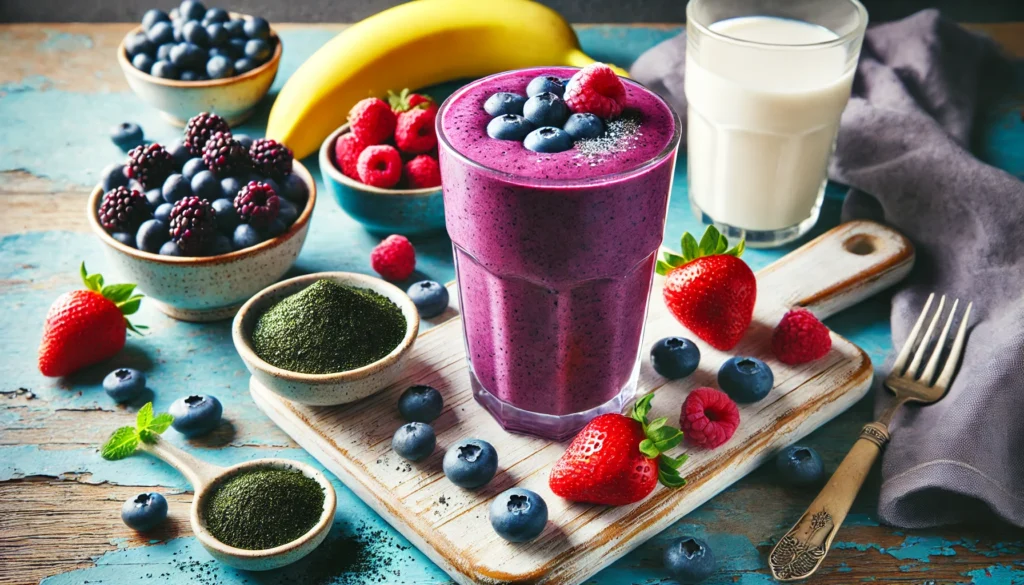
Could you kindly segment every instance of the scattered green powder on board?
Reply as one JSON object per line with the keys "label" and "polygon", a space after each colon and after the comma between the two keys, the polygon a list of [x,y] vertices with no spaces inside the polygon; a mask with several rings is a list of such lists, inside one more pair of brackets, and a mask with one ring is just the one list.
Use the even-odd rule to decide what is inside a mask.
{"label": "scattered green powder on board", "polygon": [[323,510],[325,495],[323,489],[317,481],[293,470],[270,468],[244,472],[228,479],[211,494],[204,504],[203,512],[207,528],[214,537],[227,545],[248,550],[263,550],[286,544],[304,535],[318,522]]}
{"label": "scattered green powder on board", "polygon": [[258,356],[272,365],[290,371],[309,374],[323,374],[341,372],[365,366],[384,357],[400,344],[406,332],[407,324],[400,308],[388,298],[369,290],[341,285],[327,280],[319,280],[302,291],[281,300],[260,317],[252,336],[253,347]]}

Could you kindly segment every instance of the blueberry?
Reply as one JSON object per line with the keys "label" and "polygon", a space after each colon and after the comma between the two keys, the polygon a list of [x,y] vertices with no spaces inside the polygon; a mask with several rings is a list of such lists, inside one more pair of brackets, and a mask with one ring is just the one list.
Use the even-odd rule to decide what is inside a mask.
{"label": "blueberry", "polygon": [[548,126],[561,127],[569,115],[569,111],[564,101],[554,93],[546,92],[531,97],[524,103],[523,116],[537,127]]}
{"label": "blueberry", "polygon": [[181,69],[196,69],[204,64],[206,60],[206,54],[201,47],[195,44],[187,42],[183,42],[173,47],[170,52],[171,62]]}
{"label": "blueberry", "polygon": [[570,115],[563,126],[563,129],[575,140],[591,138],[596,138],[603,134],[605,129],[604,122],[596,115],[589,113],[575,113]]}
{"label": "blueberry", "polygon": [[236,59],[241,59],[245,52],[245,46],[248,40],[247,38],[244,37],[240,38],[231,38],[227,44],[223,48],[227,53],[227,54]]}
{"label": "blueberry", "polygon": [[551,93],[559,97],[564,96],[565,84],[562,79],[555,76],[539,76],[530,81],[526,89],[527,96],[531,97],[546,93]]}
{"label": "blueberry", "polygon": [[166,43],[159,46],[156,51],[156,60],[170,61],[170,53],[171,49],[175,46],[175,43]]}
{"label": "blueberry", "polygon": [[114,401],[119,403],[130,402],[139,396],[146,389],[146,379],[144,374],[137,370],[130,368],[119,368],[109,373],[104,379],[102,384],[105,391]]}
{"label": "blueberry", "polygon": [[153,65],[150,71],[150,74],[156,77],[168,79],[178,79],[179,75],[178,68],[168,61],[164,60],[157,60]]}
{"label": "blueberry", "polygon": [[140,193],[145,191],[145,190],[141,183],[134,178],[130,178],[128,181],[127,187],[132,190],[139,191]]}
{"label": "blueberry", "polygon": [[174,418],[172,424],[173,428],[187,437],[194,437],[207,433],[217,427],[221,420],[223,408],[220,402],[216,397],[208,395],[191,395],[177,400],[171,404],[168,411]]}
{"label": "blueberry", "polygon": [[216,236],[209,252],[209,256],[217,256],[233,252],[231,240],[226,236],[221,234]]}
{"label": "blueberry", "polygon": [[142,33],[128,36],[125,40],[125,47],[127,55],[131,58],[137,55],[142,54],[153,55],[156,50],[156,45],[150,40],[146,34]]}
{"label": "blueberry", "polygon": [[182,139],[179,139],[166,147],[166,149],[173,159],[175,164],[178,169],[182,168],[187,161],[192,158],[191,152],[186,148]]}
{"label": "blueberry", "polygon": [[304,205],[308,198],[309,192],[307,184],[301,177],[294,173],[285,176],[280,183],[283,192],[278,194],[298,205]]}
{"label": "blueberry", "polygon": [[487,125],[487,134],[492,138],[500,140],[508,140],[521,141],[532,131],[534,127],[532,123],[520,115],[514,114],[507,114],[491,119]]}
{"label": "blueberry", "polygon": [[149,74],[155,61],[153,57],[144,53],[137,53],[131,60],[133,66],[137,69],[145,73]]}
{"label": "blueberry", "polygon": [[449,294],[446,287],[434,281],[426,280],[413,284],[407,291],[407,293],[415,305],[421,318],[429,319],[437,316],[444,312],[449,304]]}
{"label": "blueberry", "polygon": [[183,38],[182,29],[186,21],[182,19],[172,19],[173,35],[173,40],[175,44],[183,42]]}
{"label": "blueberry", "polygon": [[457,486],[467,489],[475,489],[487,484],[494,476],[497,470],[498,456],[494,448],[485,441],[477,439],[467,439],[456,442],[448,449],[444,457],[442,467],[447,478]]}
{"label": "blueberry", "polygon": [[230,17],[229,13],[222,8],[215,8],[217,7],[208,9],[203,17],[203,20],[209,23],[224,23],[229,21]]}
{"label": "blueberry", "polygon": [[214,210],[218,229],[223,233],[228,235],[233,234],[235,229],[239,225],[240,221],[231,199],[221,198],[213,201],[212,206]]}
{"label": "blueberry", "polygon": [[523,115],[523,107],[526,101],[525,97],[521,95],[509,92],[499,92],[490,96],[485,102],[483,108],[491,116],[499,116],[509,114]]}
{"label": "blueberry", "polygon": [[124,164],[113,163],[104,168],[101,174],[101,185],[104,193],[120,186],[128,186],[128,178],[124,173]]}
{"label": "blueberry", "polygon": [[718,373],[718,383],[720,388],[736,401],[742,403],[756,402],[764,398],[772,389],[774,382],[774,377],[770,368],[761,360],[751,357],[733,357],[723,363]]}
{"label": "blueberry", "polygon": [[268,21],[261,17],[251,17],[253,18],[246,19],[243,26],[245,34],[251,39],[267,40],[270,36],[270,27]]}
{"label": "blueberry", "polygon": [[257,63],[261,63],[266,61],[270,57],[271,51],[270,47],[267,42],[261,39],[250,39],[245,46],[244,56]]}
{"label": "blueberry", "polygon": [[240,58],[235,61],[234,66],[236,73],[236,75],[240,75],[249,72],[257,67],[257,63],[248,58]]}
{"label": "blueberry", "polygon": [[224,24],[224,28],[232,39],[242,39],[246,38],[246,35],[244,27],[245,23],[243,19],[232,19]]}
{"label": "blueberry", "polygon": [[122,506],[121,517],[124,523],[134,530],[142,532],[151,530],[165,521],[168,513],[168,505],[166,500],[160,493],[141,493],[126,500]]}
{"label": "blueberry", "polygon": [[527,149],[541,153],[554,153],[566,151],[572,148],[573,142],[571,137],[562,129],[550,126],[546,126],[537,129],[529,133],[524,140],[523,144]]}
{"label": "blueberry", "polygon": [[267,239],[271,239],[279,236],[285,233],[288,228],[279,216],[278,218],[272,221],[263,231]]}
{"label": "blueberry", "polygon": [[144,143],[144,136],[142,128],[138,124],[131,122],[124,122],[113,127],[110,131],[110,136],[115,145],[126,152]]}
{"label": "blueberry", "polygon": [[242,186],[241,182],[235,177],[224,177],[220,182],[222,195],[221,197],[230,201],[234,200]]}
{"label": "blueberry", "polygon": [[430,423],[439,417],[443,408],[443,399],[439,391],[429,385],[416,385],[410,387],[403,392],[398,401],[399,413],[404,420],[412,422]]}
{"label": "blueberry", "polygon": [[428,424],[421,422],[410,422],[399,427],[395,432],[392,439],[392,449],[402,458],[415,462],[424,460],[432,454],[436,446],[436,436],[432,427]]}
{"label": "blueberry", "polygon": [[172,240],[169,240],[160,247],[158,254],[166,256],[172,256],[179,257],[184,255],[180,248],[176,242]]}
{"label": "blueberry", "polygon": [[154,48],[157,46],[174,41],[174,30],[170,22],[159,22],[154,24],[151,28],[146,31],[146,36]]}
{"label": "blueberry", "polygon": [[700,359],[700,352],[698,347],[690,340],[680,337],[668,337],[660,340],[654,344],[651,350],[651,363],[657,373],[668,379],[679,379],[690,375],[697,369]]}
{"label": "blueberry", "polygon": [[716,564],[713,552],[704,541],[693,537],[684,537],[670,543],[664,554],[664,563],[665,567],[673,578],[685,585],[699,582],[706,579],[714,573]]}
{"label": "blueberry", "polygon": [[136,247],[140,250],[152,253],[158,253],[163,243],[169,240],[169,225],[156,219],[151,219],[142,223],[136,235]]}
{"label": "blueberry", "polygon": [[189,160],[183,165],[181,174],[190,181],[200,172],[207,170],[205,163],[202,158],[197,157]]}
{"label": "blueberry", "polygon": [[124,232],[116,232],[111,234],[111,235],[115,240],[124,245],[134,248],[135,246],[135,239],[134,235]]}
{"label": "blueberry", "polygon": [[233,61],[224,56],[218,55],[210,58],[206,65],[206,69],[207,73],[211,79],[221,79],[230,77],[235,74]]}
{"label": "blueberry", "polygon": [[299,211],[295,204],[286,199],[279,199],[280,204],[278,217],[285,227],[290,226],[295,222],[299,215]]}
{"label": "blueberry", "polygon": [[173,204],[165,202],[156,207],[154,211],[154,218],[162,222],[169,224],[169,217],[170,213],[173,208]]}
{"label": "blueberry", "polygon": [[162,195],[162,191],[161,187],[156,187],[146,191],[145,196],[151,208],[155,208],[164,203]]}
{"label": "blueberry", "polygon": [[235,229],[232,236],[232,242],[234,250],[239,250],[251,247],[256,245],[263,241],[263,238],[257,230],[248,224],[240,224]]}
{"label": "blueberry", "polygon": [[504,539],[511,542],[527,542],[536,538],[544,531],[548,518],[548,511],[546,503],[541,496],[530,490],[519,488],[512,488],[501,493],[492,501],[489,507],[489,517],[491,525],[495,532]]}
{"label": "blueberry", "polygon": [[254,140],[251,136],[244,134],[235,134],[234,139],[238,141],[245,150],[248,151],[252,145]]}
{"label": "blueberry", "polygon": [[170,22],[170,18],[166,12],[158,9],[149,9],[144,15],[141,21],[143,29],[148,31],[155,24],[159,22]]}
{"label": "blueberry", "polygon": [[793,486],[810,486],[820,484],[824,479],[824,469],[823,462],[819,454],[811,447],[793,445],[780,452],[776,458],[776,467],[783,481]]}
{"label": "blueberry", "polygon": [[195,0],[184,0],[179,7],[179,13],[181,17],[187,20],[200,20],[205,17],[207,11],[205,7],[202,3]]}
{"label": "blueberry", "polygon": [[201,47],[208,47],[210,44],[210,38],[205,28],[201,23],[194,21],[190,21],[185,23],[182,28],[182,36],[185,41]]}
{"label": "blueberry", "polygon": [[222,24],[215,23],[205,25],[206,32],[209,39],[209,46],[214,47],[220,47],[226,45],[229,40],[229,34]]}
{"label": "blueberry", "polygon": [[194,194],[204,199],[211,201],[221,197],[222,193],[220,183],[216,176],[210,171],[204,170],[195,174],[191,181],[191,189]]}
{"label": "blueberry", "polygon": [[193,194],[190,184],[187,178],[180,174],[175,173],[168,176],[161,188],[162,197],[165,202],[173,204],[180,200]]}
{"label": "blueberry", "polygon": [[182,81],[190,82],[199,80],[200,78],[198,74],[191,70],[186,70],[181,72],[180,79]]}

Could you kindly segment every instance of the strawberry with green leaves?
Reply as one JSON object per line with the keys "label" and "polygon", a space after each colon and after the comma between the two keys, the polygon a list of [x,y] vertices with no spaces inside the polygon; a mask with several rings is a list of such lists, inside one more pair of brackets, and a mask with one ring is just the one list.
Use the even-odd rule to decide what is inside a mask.
{"label": "strawberry with green leaves", "polygon": [[136,284],[120,284],[104,285],[103,277],[99,274],[88,275],[83,261],[80,271],[86,289],[66,293],[57,298],[50,308],[45,321],[42,340],[39,350],[38,366],[43,375],[52,377],[68,375],[83,367],[94,364],[114,356],[124,347],[127,330],[137,333],[145,326],[134,326],[126,317],[138,311],[143,295],[134,294]]}
{"label": "strawberry with green leaves", "polygon": [[727,239],[713,226],[709,226],[699,242],[688,232],[682,236],[682,255],[665,251],[664,259],[657,262],[656,272],[666,277],[663,294],[666,305],[679,322],[701,339],[719,350],[726,351],[736,346],[750,325],[756,300],[756,278],[747,264],[739,258],[745,249],[744,241],[729,249]]}
{"label": "strawberry with green leaves", "polygon": [[549,486],[556,495],[572,501],[608,505],[624,505],[640,501],[651,493],[659,481],[668,488],[677,488],[685,485],[686,481],[677,471],[687,459],[686,454],[675,459],[665,453],[680,444],[683,438],[682,432],[666,425],[667,417],[648,422],[647,418],[654,394],[650,393],[637,401],[629,416],[618,414],[607,414],[596,417],[581,430],[554,466],[549,477]]}
{"label": "strawberry with green leaves", "polygon": [[123,459],[134,453],[140,443],[152,444],[156,442],[156,436],[161,434],[168,429],[175,418],[169,414],[165,413],[154,415],[152,403],[146,403],[137,414],[135,427],[127,426],[117,429],[111,436],[101,449],[101,456],[105,459],[113,461]]}

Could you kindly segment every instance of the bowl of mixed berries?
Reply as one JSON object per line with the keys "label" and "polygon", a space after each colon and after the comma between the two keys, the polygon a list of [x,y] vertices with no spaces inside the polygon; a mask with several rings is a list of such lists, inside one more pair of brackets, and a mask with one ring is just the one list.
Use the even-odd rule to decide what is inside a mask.
{"label": "bowl of mixed berries", "polygon": [[283,47],[280,40],[265,18],[231,12],[219,7],[207,8],[198,0],[186,0],[169,12],[153,8],[146,12],[139,26],[128,33],[118,48],[118,59],[130,87],[143,100],[161,111],[168,120],[180,126],[197,113],[216,110],[232,127],[247,119],[274,82]]}
{"label": "bowl of mixed berries", "polygon": [[440,232],[444,230],[445,223],[437,149],[437,136],[434,122],[438,109],[437,103],[428,96],[404,90],[400,93],[388,92],[388,99],[367,98],[360,101],[349,111],[347,123],[336,130],[323,142],[318,156],[325,185],[345,212],[372,233],[381,235],[398,234],[406,236]]}
{"label": "bowl of mixed berries", "polygon": [[89,199],[87,214],[91,226],[105,246],[108,260],[128,281],[137,283],[161,310],[174,318],[191,321],[210,321],[231,317],[243,302],[284,275],[297,258],[305,240],[316,196],[315,181],[287,147],[272,140],[233,135],[223,117],[203,112],[189,120],[183,138],[166,147],[154,143],[139,145],[129,151],[126,163],[109,165]]}

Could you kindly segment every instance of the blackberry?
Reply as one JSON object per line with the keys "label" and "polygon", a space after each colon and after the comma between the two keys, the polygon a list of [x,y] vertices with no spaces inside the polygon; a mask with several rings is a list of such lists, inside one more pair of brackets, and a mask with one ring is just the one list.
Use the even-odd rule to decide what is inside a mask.
{"label": "blackberry", "polygon": [[210,137],[203,148],[203,160],[209,170],[221,177],[238,173],[247,169],[250,164],[248,154],[238,141],[233,138],[230,132],[217,132]]}
{"label": "blackberry", "polygon": [[280,199],[272,187],[265,183],[257,181],[251,181],[242,188],[234,200],[234,206],[242,223],[247,223],[257,230],[266,230],[278,216],[280,209]]}
{"label": "blackberry", "polygon": [[148,202],[145,196],[138,191],[123,186],[119,186],[104,195],[98,211],[98,218],[102,226],[110,232],[123,232],[134,233],[141,223],[151,216]]}
{"label": "blackberry", "polygon": [[293,154],[289,148],[272,139],[261,138],[254,141],[249,150],[249,155],[255,171],[271,178],[280,179],[292,172]]}
{"label": "blackberry", "polygon": [[129,151],[125,172],[128,177],[138,180],[143,186],[145,190],[161,187],[165,179],[173,172],[175,167],[173,157],[161,145],[154,143],[137,147]]}
{"label": "blackberry", "polygon": [[218,132],[224,132],[230,134],[230,128],[226,121],[218,115],[211,113],[203,112],[193,117],[188,121],[184,135],[184,145],[193,155],[197,157],[202,155],[204,147],[212,135]]}
{"label": "blackberry", "polygon": [[199,256],[211,247],[217,235],[215,211],[209,202],[197,196],[191,196],[183,198],[175,204],[170,214],[170,231],[171,239],[177,244],[183,255],[190,256]]}

